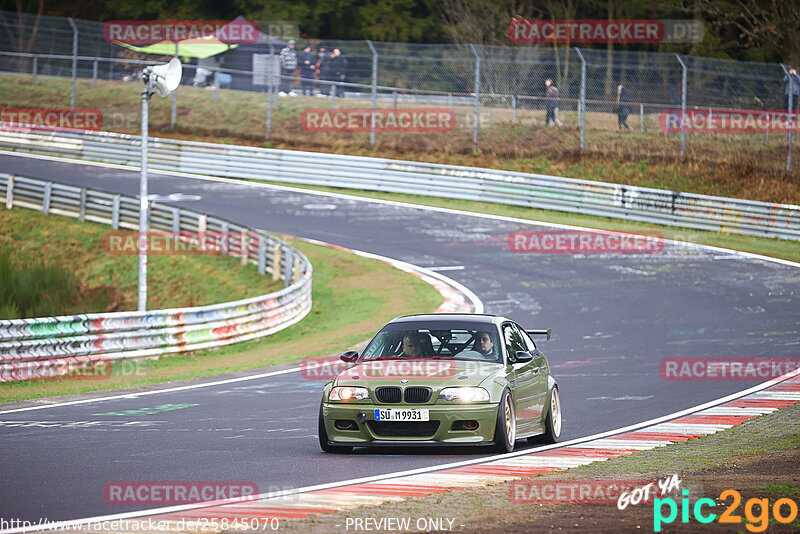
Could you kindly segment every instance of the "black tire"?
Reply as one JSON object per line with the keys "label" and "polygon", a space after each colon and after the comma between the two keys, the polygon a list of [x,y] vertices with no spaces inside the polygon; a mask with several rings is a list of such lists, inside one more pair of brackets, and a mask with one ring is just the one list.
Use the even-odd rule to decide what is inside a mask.
{"label": "black tire", "polygon": [[322,407],[320,403],[320,407],[318,423],[318,436],[321,449],[325,452],[330,453],[347,453],[351,452],[353,447],[349,446],[338,446],[329,444],[329,440],[325,426],[324,421]]}
{"label": "black tire", "polygon": [[[560,437],[561,433],[561,421],[562,415],[561,410],[560,397],[558,393],[558,388],[554,386],[551,396],[550,402],[548,406],[548,413],[545,424],[546,429],[545,434],[541,435],[541,440],[543,443],[552,444],[556,443]],[[556,413],[554,418],[554,409]]]}
{"label": "black tire", "polygon": [[[513,402],[509,390],[504,390],[498,409],[495,434],[494,437],[495,450],[502,453],[511,453],[514,449],[516,434],[516,416]],[[511,428],[507,425],[513,425]]]}

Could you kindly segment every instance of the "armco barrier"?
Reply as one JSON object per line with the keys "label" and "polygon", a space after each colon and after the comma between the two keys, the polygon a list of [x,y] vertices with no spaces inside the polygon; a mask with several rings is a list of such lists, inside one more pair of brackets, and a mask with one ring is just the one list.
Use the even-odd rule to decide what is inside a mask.
{"label": "armco barrier", "polygon": [[[413,194],[447,198],[482,201],[586,214],[695,229],[800,240],[800,206],[760,202],[517,172],[344,155],[269,149],[165,139],[150,139],[150,168],[255,180],[262,180]],[[0,149],[63,156],[96,161],[138,166],[140,155],[140,137],[104,132],[0,132]]]}
{"label": "armco barrier", "polygon": [[[0,382],[57,375],[68,370],[70,364],[125,358],[135,358],[210,348],[263,337],[287,327],[302,319],[311,309],[312,265],[302,253],[272,236],[220,219],[189,210],[151,203],[151,229],[172,232],[222,232],[226,235],[236,234],[252,241],[254,246],[239,247],[237,255],[244,262],[255,263],[259,272],[284,281],[285,288],[276,292],[242,300],[206,306],[137,312],[106,313],[0,321]],[[138,229],[138,200],[131,197],[0,173],[0,208],[25,207],[84,220],[111,224],[113,228]]]}

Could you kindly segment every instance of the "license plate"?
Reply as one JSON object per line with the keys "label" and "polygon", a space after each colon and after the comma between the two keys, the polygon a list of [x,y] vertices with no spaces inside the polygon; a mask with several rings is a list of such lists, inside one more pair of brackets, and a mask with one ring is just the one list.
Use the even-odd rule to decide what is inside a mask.
{"label": "license plate", "polygon": [[429,421],[429,409],[374,409],[374,421]]}

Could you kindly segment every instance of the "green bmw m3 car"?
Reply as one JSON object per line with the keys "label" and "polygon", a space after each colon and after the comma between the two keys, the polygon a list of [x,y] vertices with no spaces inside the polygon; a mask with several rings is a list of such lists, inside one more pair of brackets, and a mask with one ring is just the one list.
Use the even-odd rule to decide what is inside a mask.
{"label": "green bmw m3 car", "polygon": [[350,452],[353,447],[442,445],[451,446],[491,446],[501,452],[512,452],[517,439],[524,438],[550,443],[556,442],[561,434],[562,416],[557,383],[551,374],[548,361],[532,339],[531,335],[551,335],[549,330],[526,330],[512,320],[502,316],[461,314],[429,314],[399,317],[391,321],[378,332],[360,355],[354,351],[345,352],[340,358],[351,365],[325,385],[319,415],[318,435],[321,448],[327,452]]}

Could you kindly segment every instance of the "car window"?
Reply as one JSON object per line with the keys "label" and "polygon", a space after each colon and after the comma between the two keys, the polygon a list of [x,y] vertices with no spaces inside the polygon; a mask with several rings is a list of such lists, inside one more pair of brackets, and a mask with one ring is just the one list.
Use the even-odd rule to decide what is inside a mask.
{"label": "car window", "polygon": [[406,357],[425,358],[450,358],[502,362],[497,333],[486,328],[472,329],[454,329],[424,329],[384,330],[378,333],[365,350],[362,357],[366,360],[385,358],[402,358]]}
{"label": "car window", "polygon": [[533,353],[537,348],[535,343],[527,332],[518,325],[515,325],[519,330],[527,348],[526,350]]}
{"label": "car window", "polygon": [[527,348],[519,331],[511,323],[503,326],[503,334],[506,347],[509,356],[513,358],[516,351],[526,351]]}

